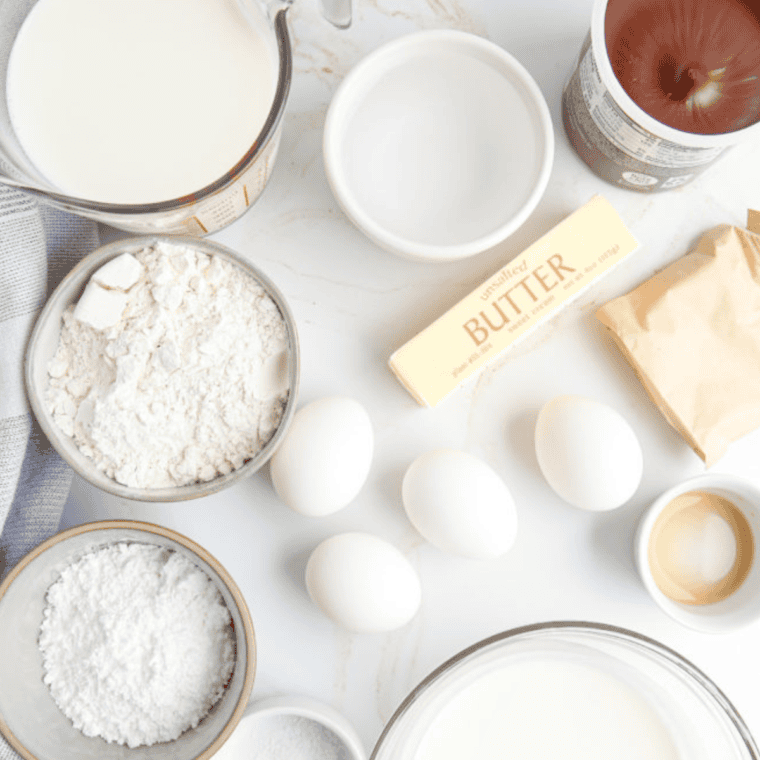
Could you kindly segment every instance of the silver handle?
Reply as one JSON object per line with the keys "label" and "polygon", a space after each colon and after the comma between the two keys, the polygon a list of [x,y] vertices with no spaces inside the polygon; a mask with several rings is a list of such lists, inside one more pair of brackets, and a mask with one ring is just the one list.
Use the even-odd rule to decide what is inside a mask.
{"label": "silver handle", "polygon": [[322,15],[331,23],[336,27],[342,29],[350,26],[352,19],[352,9],[351,0],[320,0],[320,4]]}
{"label": "silver handle", "polygon": [[[321,12],[324,18],[338,28],[343,29],[350,26],[352,19],[352,9],[351,0],[319,0]],[[277,13],[282,10],[286,10],[293,4],[294,0],[269,0],[264,4],[269,8],[270,17],[274,18]]]}

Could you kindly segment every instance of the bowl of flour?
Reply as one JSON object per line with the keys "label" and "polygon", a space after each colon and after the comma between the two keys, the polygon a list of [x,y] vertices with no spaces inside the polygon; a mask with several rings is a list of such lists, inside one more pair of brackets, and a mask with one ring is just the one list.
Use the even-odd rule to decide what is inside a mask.
{"label": "bowl of flour", "polygon": [[207,760],[223,745],[244,713],[254,680],[256,656],[254,632],[246,602],[230,574],[206,550],[181,534],[151,523],[121,520],[95,522],[71,528],[48,539],[21,560],[0,587],[0,733],[26,760],[159,760]]}
{"label": "bowl of flour", "polygon": [[240,255],[212,241],[180,236],[148,236],[113,242],[86,256],[61,282],[40,312],[26,351],[25,378],[30,404],[40,425],[54,447],[81,477],[111,494],[144,501],[179,501],[212,494],[255,472],[269,459],[284,435],[295,407],[299,374],[299,351],[295,322],[282,294],[266,275]]}

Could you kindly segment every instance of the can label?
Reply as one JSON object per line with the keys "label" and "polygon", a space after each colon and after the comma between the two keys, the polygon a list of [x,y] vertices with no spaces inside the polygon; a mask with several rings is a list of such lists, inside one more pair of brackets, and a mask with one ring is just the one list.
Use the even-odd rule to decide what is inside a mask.
{"label": "can label", "polygon": [[232,184],[223,190],[198,203],[184,221],[184,232],[195,235],[205,235],[220,230],[242,216],[264,190],[271,172],[279,145],[279,131],[269,142],[265,149],[250,166],[239,175]]}
{"label": "can label", "polygon": [[605,137],[632,156],[644,162],[670,168],[689,168],[710,163],[724,151],[723,147],[701,148],[681,145],[657,137],[630,119],[617,104],[602,82],[591,47],[590,46],[580,63],[579,72],[584,100],[591,116]]}
{"label": "can label", "polygon": [[678,144],[653,134],[629,117],[620,107],[602,81],[594,55],[589,33],[581,50],[578,63],[564,90],[562,102],[563,121],[573,147],[592,169],[603,178],[616,184],[646,192],[670,189],[685,184],[714,161],[726,150],[725,146],[703,148]]}

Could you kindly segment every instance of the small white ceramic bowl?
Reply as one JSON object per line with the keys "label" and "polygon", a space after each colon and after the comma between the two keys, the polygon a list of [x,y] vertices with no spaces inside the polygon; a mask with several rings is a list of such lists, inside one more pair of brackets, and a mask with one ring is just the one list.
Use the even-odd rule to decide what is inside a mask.
{"label": "small white ceramic bowl", "polygon": [[280,747],[280,757],[289,745],[300,745],[295,751],[298,757],[305,757],[309,749],[313,749],[317,758],[333,757],[337,760],[366,760],[366,753],[355,730],[346,717],[327,704],[306,696],[277,696],[257,700],[251,703],[229,740],[215,756],[215,760],[234,760],[263,757],[257,750],[266,747]]}
{"label": "small white ceramic bowl", "polygon": [[[152,524],[127,520],[94,522],[68,529],[48,539],[25,556],[0,585],[0,733],[25,760],[165,760],[208,760],[228,738],[244,713],[254,680],[256,657],[254,630],[245,600],[231,576],[213,556],[191,540],[171,530]],[[197,727],[186,731],[174,741],[133,748],[86,736],[74,727],[58,708],[43,681],[42,660],[37,643],[48,588],[57,580],[62,570],[85,554],[115,542],[140,542],[169,548],[182,554],[208,575],[218,588],[232,617],[236,649],[236,660],[232,677],[222,697]]]}
{"label": "small white ceramic bowl", "polygon": [[[669,489],[656,499],[641,518],[634,542],[634,551],[637,568],[643,583],[652,598],[663,611],[678,622],[692,629],[708,633],[722,633],[742,628],[760,619],[760,562],[757,557],[760,546],[760,488],[745,479],[727,474],[709,473],[686,480]],[[669,503],[678,496],[691,491],[708,492],[727,499],[742,511],[748,522],[753,533],[754,555],[748,576],[737,590],[721,601],[702,605],[689,605],[672,600],[661,591],[653,577],[648,558],[649,540],[658,517]]]}
{"label": "small white ceramic bowl", "polygon": [[[25,361],[25,382],[29,403],[43,431],[62,458],[84,479],[108,493],[135,500],[155,502],[169,502],[193,499],[215,493],[252,474],[268,461],[283,438],[295,410],[300,370],[299,346],[295,320],[282,293],[266,275],[241,256],[228,248],[210,240],[181,236],[144,236],[115,241],[99,248],[81,260],[60,283],[48,300],[38,317],[27,347]],[[287,326],[290,346],[288,370],[290,393],[279,426],[272,437],[260,451],[236,470],[208,481],[171,488],[141,489],[123,485],[99,470],[93,460],[83,454],[72,439],[61,431],[43,401],[48,384],[48,366],[56,351],[60,336],[62,315],[68,306],[78,301],[91,275],[108,261],[125,252],[136,253],[153,244],[161,242],[189,247],[209,255],[217,255],[246,271],[261,285],[277,306]]]}
{"label": "small white ceramic bowl", "polygon": [[330,104],[324,128],[323,155],[328,181],[337,200],[350,220],[373,241],[386,250],[418,260],[444,262],[471,256],[495,246],[517,230],[534,210],[546,187],[553,163],[554,135],[550,113],[539,87],[523,66],[500,46],[476,35],[454,30],[435,30],[414,33],[389,42],[363,59],[341,83]]}

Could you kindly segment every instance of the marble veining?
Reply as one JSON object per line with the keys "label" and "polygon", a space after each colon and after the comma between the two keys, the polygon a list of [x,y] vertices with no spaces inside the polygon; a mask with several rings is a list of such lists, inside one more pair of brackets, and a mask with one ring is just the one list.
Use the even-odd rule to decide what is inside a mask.
{"label": "marble veining", "polygon": [[[269,187],[249,213],[213,237],[263,265],[294,308],[304,357],[300,394],[304,402],[330,393],[352,395],[366,405],[375,429],[376,450],[368,482],[353,504],[329,517],[308,519],[293,514],[274,496],[266,469],[230,490],[181,507],[137,504],[106,496],[76,479],[64,516],[64,526],[95,519],[132,517],[166,524],[198,541],[225,565],[245,594],[260,637],[259,668],[253,697],[299,692],[324,699],[346,714],[370,751],[386,720],[411,688],[442,661],[480,638],[517,625],[568,617],[612,623],[648,634],[687,656],[714,679],[741,712],[756,737],[760,737],[760,701],[749,673],[760,668],[757,627],[715,638],[684,629],[657,609],[630,568],[630,548],[638,516],[661,490],[704,469],[702,465],[657,413],[592,317],[598,304],[625,292],[686,251],[703,231],[719,223],[745,223],[747,207],[758,206],[757,179],[760,145],[744,145],[729,152],[693,184],[651,197],[613,187],[596,178],[571,150],[559,118],[559,95],[590,23],[592,0],[535,0],[528,6],[516,0],[356,0],[353,27],[339,32],[320,18],[317,0],[299,0],[289,13],[296,66],[280,150]],[[512,52],[536,77],[547,98],[555,125],[556,159],[546,194],[530,219],[507,243],[474,259],[443,265],[409,263],[379,249],[355,230],[338,209],[325,178],[321,160],[321,129],[330,97],[352,65],[377,46],[404,33],[430,28],[454,28],[486,35]],[[642,243],[640,250],[559,315],[435,409],[419,408],[386,367],[389,353],[595,193],[606,196]],[[610,404],[626,416],[639,437],[645,453],[644,480],[630,503],[603,517],[585,514],[561,502],[540,477],[532,447],[532,425],[542,404],[561,393],[580,393]],[[446,555],[423,542],[406,519],[400,504],[400,482],[405,468],[420,452],[444,446],[464,449],[484,458],[504,478],[516,501],[519,524],[516,545],[495,562],[466,561]],[[341,632],[310,605],[303,590],[302,563],[282,560],[296,551],[306,553],[325,537],[344,530],[367,530],[396,544],[418,569],[424,590],[421,612],[406,628],[386,635],[358,636]],[[757,479],[758,433],[738,442],[715,469]]]}

